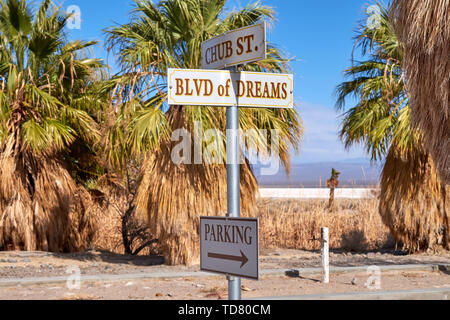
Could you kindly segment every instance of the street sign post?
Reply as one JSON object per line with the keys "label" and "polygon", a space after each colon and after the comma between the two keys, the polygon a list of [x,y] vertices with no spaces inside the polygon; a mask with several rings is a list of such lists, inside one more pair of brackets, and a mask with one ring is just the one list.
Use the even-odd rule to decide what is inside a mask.
{"label": "street sign post", "polygon": [[266,27],[265,22],[230,31],[210,39],[202,43],[202,69],[222,69],[238,65],[242,65],[261,60],[266,58]]}
{"label": "street sign post", "polygon": [[258,107],[269,108],[293,108],[294,104],[293,93],[293,76],[290,74],[275,74],[255,72],[234,72],[226,70],[212,70],[168,69],[168,101],[170,105],[193,105],[216,106]]}
{"label": "street sign post", "polygon": [[200,239],[201,257],[201,270],[211,272],[224,274],[230,276],[242,277],[252,279],[257,281],[259,277],[258,258],[258,220],[245,218],[209,217],[201,217],[200,222]]}
{"label": "street sign post", "polygon": [[[251,72],[238,72],[236,66],[243,65],[265,59],[267,54],[266,35],[266,26],[264,22],[224,33],[202,43],[202,70],[168,69],[168,105],[217,106],[226,107],[227,173],[227,218],[201,218],[201,266],[202,270],[226,274],[228,278],[228,292],[230,300],[241,300],[241,276],[258,280],[258,220],[240,218],[240,157],[239,134],[239,107],[286,108],[293,108],[293,76],[288,74],[275,74]],[[241,241],[228,241],[232,236],[224,230],[234,230]],[[209,70],[211,69],[229,69],[227,70]]]}

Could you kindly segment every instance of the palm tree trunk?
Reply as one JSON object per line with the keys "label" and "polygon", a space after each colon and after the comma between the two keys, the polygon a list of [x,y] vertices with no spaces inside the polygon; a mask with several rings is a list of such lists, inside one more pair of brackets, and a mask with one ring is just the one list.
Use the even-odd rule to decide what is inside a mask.
{"label": "palm tree trunk", "polygon": [[329,206],[328,206],[330,210],[333,210],[335,205],[335,188],[333,187],[331,188],[330,189]]}

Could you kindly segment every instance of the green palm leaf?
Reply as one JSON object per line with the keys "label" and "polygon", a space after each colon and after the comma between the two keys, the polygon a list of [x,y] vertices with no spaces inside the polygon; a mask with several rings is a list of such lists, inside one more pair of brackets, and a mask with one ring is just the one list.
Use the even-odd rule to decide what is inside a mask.
{"label": "green palm leaf", "polygon": [[[68,41],[64,29],[69,17],[49,0],[42,1],[38,8],[34,8],[25,0],[0,0],[0,94],[0,138],[2,142],[9,140],[14,141],[15,153],[31,151],[34,155],[69,152],[74,144],[95,144],[100,138],[99,128],[94,118],[99,119],[99,111],[105,108],[107,100],[105,94],[94,89],[105,67],[101,60],[91,58],[90,48],[97,42],[89,41]],[[2,144],[0,152],[4,152]]]}
{"label": "green palm leaf", "polygon": [[[138,109],[130,110],[131,105],[127,103],[138,96],[143,105],[159,110],[165,103],[167,95],[166,72],[169,67],[180,68],[201,68],[201,42],[227,31],[266,20],[270,22],[274,17],[274,10],[257,2],[251,3],[241,10],[224,14],[225,0],[162,0],[158,4],[145,0],[135,0],[132,21],[127,24],[112,27],[106,30],[108,48],[118,56],[122,71],[117,80],[114,100],[116,104],[125,103],[115,108],[121,112],[121,120],[131,116],[130,124],[124,133],[131,144],[129,153],[138,157],[158,147],[157,139],[150,137],[150,133],[161,139],[166,139],[171,133],[171,128],[164,121],[164,115],[158,111],[160,117],[144,122],[152,114]],[[280,134],[280,158],[288,170],[289,157],[293,149],[297,151],[302,133],[301,122],[295,110],[244,109],[240,111],[242,130],[257,129],[278,130]],[[225,108],[191,107],[183,107],[185,127],[193,130],[195,122],[200,122],[203,130],[218,129],[225,135]],[[289,68],[289,60],[284,58],[275,46],[269,44],[267,59],[251,65],[246,66],[246,70],[265,72],[287,72]],[[255,138],[260,144],[256,151],[262,154],[271,153],[270,142],[261,135]],[[145,136],[143,144],[137,140]],[[224,142],[218,144],[221,149]]]}
{"label": "green palm leaf", "polygon": [[[340,136],[347,148],[357,144],[363,144],[373,160],[379,160],[386,156],[392,144],[401,152],[412,150],[417,143],[419,135],[410,125],[410,113],[403,71],[401,67],[403,56],[403,46],[396,36],[386,9],[382,8],[379,22],[375,27],[361,26],[361,30],[356,39],[355,48],[360,49],[362,54],[368,56],[368,60],[362,61],[354,61],[352,66],[344,71],[344,76],[349,80],[341,83],[336,89],[337,99],[336,108],[341,111],[345,111],[341,125]],[[346,103],[349,97],[356,99],[357,105],[346,110]]]}

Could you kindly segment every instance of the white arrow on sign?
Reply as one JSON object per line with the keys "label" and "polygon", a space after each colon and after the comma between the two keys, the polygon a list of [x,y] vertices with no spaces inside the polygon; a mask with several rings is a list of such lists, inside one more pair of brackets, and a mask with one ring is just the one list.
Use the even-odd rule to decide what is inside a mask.
{"label": "white arrow on sign", "polygon": [[202,43],[202,69],[222,69],[227,67],[255,62],[266,58],[266,27],[265,22],[230,31],[210,39]]}
{"label": "white arrow on sign", "polygon": [[225,70],[210,70],[168,69],[168,105],[222,106],[256,107],[273,108],[293,108],[294,104],[293,93],[293,75],[287,74],[280,74],[253,72],[233,72]]}
{"label": "white arrow on sign", "polygon": [[259,276],[258,257],[259,259],[258,236],[258,219],[242,218],[216,217],[201,217],[200,222],[201,270],[235,276],[248,278],[257,280]]}

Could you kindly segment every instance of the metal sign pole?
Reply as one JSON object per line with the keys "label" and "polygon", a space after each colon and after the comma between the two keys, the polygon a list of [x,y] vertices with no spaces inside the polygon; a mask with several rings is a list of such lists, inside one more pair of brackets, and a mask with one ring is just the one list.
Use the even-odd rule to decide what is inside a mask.
{"label": "metal sign pole", "polygon": [[[240,217],[240,157],[239,134],[239,108],[236,106],[231,106],[226,109],[227,149],[227,207],[228,217]],[[228,287],[229,300],[241,300],[241,277],[228,276]],[[235,68],[230,68],[230,72],[236,70]]]}

